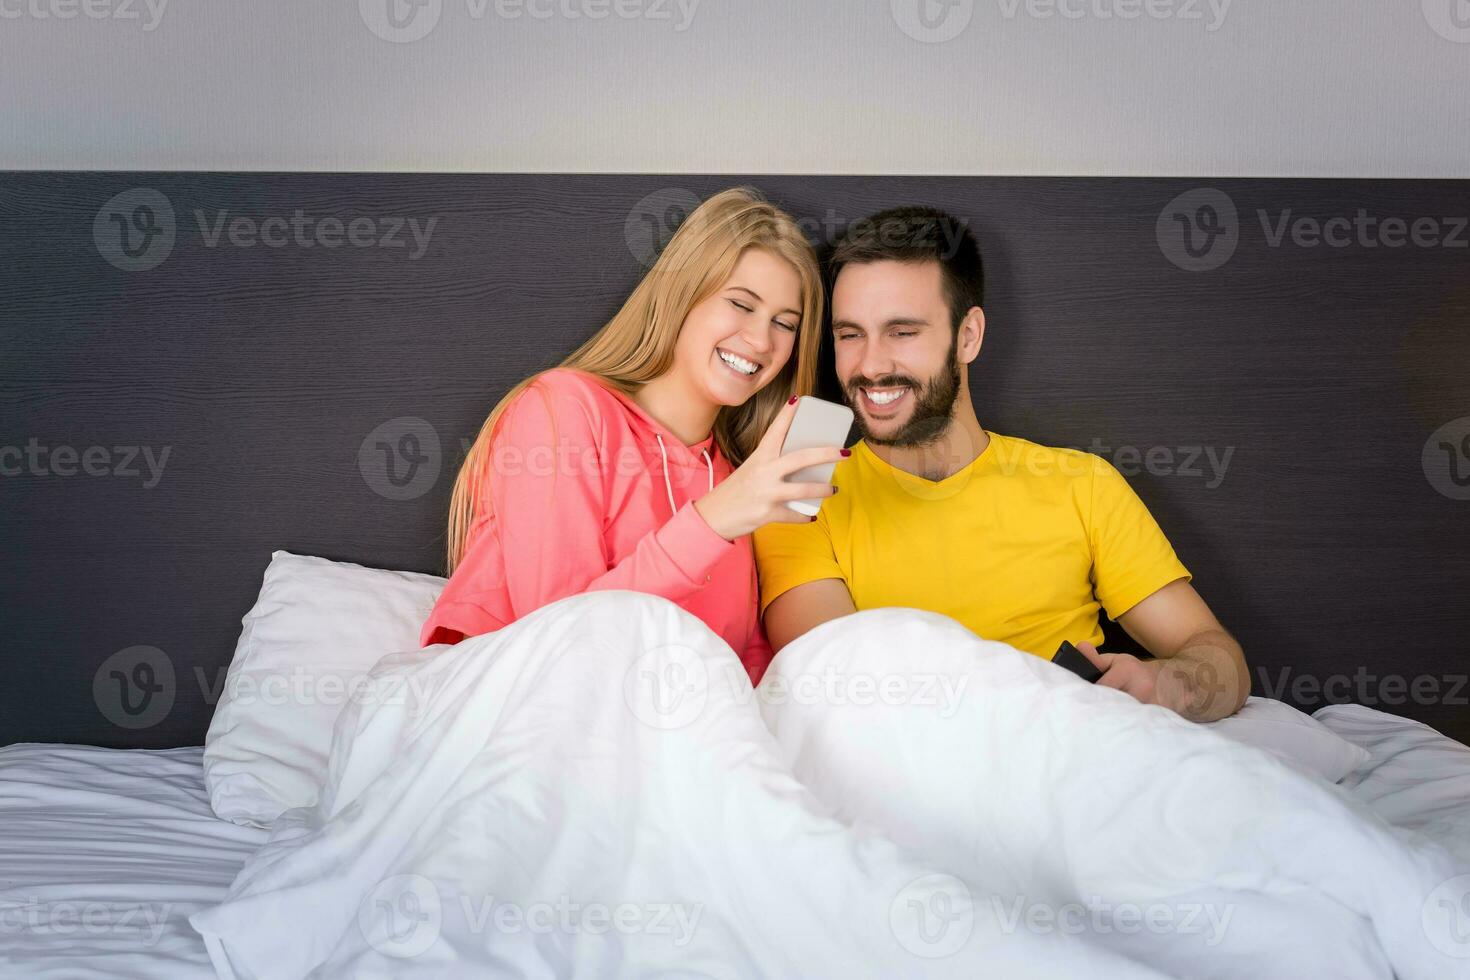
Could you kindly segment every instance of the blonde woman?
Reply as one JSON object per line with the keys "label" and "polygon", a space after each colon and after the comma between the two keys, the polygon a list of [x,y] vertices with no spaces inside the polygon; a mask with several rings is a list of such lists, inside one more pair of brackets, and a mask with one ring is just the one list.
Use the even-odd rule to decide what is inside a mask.
{"label": "blonde woman", "polygon": [[793,219],[747,188],[717,193],[689,215],[618,313],[561,365],[517,385],[490,413],[458,474],[451,501],[448,531],[449,583],[421,631],[422,644],[449,643],[499,629],[558,599],[592,590],[627,589],[665,597],[699,618],[738,654],[755,684],[773,655],[760,625],[750,532],[768,523],[810,520],[784,506],[788,500],[834,494],[831,484],[787,483],[783,477],[797,469],[848,455],[839,446],[778,455],[799,395],[813,390],[823,299],[816,255]]}

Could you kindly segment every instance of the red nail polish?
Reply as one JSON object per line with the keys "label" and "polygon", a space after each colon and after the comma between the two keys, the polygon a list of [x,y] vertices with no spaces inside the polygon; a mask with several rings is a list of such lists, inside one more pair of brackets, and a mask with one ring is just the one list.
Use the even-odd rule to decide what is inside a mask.
{"label": "red nail polish", "polygon": [[845,448],[840,451],[840,455],[844,458],[851,457],[851,450]]}
{"label": "red nail polish", "polygon": [[793,395],[789,400],[787,404],[795,404],[798,400],[798,396]]}

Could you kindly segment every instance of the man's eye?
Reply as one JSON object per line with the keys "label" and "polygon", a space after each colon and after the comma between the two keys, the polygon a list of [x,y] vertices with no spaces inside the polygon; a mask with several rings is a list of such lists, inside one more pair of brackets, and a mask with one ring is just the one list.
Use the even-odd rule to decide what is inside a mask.
{"label": "man's eye", "polygon": [[910,337],[916,335],[917,331],[897,331],[892,335],[899,337]]}

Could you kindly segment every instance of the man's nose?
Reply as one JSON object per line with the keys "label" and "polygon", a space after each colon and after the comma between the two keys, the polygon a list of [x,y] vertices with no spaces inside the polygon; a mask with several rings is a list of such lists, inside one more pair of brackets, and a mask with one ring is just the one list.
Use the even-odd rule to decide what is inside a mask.
{"label": "man's nose", "polygon": [[868,379],[875,381],[893,372],[894,367],[892,359],[882,343],[876,339],[867,341],[864,346],[858,368],[859,374]]}

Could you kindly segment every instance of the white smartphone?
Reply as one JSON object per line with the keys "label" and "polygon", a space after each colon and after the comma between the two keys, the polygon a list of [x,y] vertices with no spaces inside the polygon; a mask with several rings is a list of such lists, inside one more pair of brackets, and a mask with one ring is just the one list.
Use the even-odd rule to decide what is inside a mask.
{"label": "white smartphone", "polygon": [[[808,396],[802,396],[797,404],[794,418],[781,448],[782,455],[801,449],[834,447],[843,448],[853,422],[854,413],[849,407]],[[804,468],[796,471],[786,477],[787,482],[830,482],[836,463],[827,463]],[[822,498],[805,498],[787,502],[794,511],[813,518],[818,512]]]}

